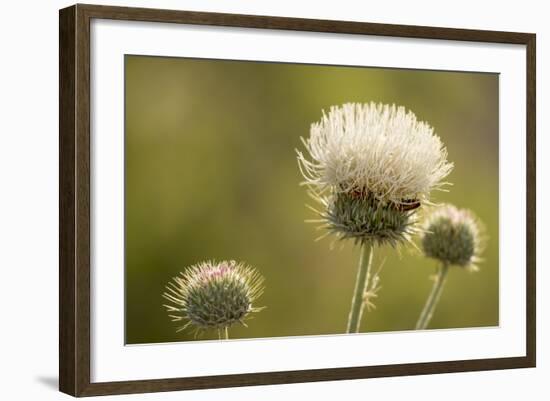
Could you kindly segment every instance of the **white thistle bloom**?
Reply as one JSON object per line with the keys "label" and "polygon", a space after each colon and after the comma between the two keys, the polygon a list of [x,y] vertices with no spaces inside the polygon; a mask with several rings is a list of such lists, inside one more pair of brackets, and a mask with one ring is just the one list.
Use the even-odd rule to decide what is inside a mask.
{"label": "white thistle bloom", "polygon": [[416,230],[414,226],[416,209],[423,203],[429,203],[430,192],[434,189],[441,189],[446,183],[442,181],[452,170],[453,165],[447,161],[447,152],[439,137],[427,123],[418,121],[413,113],[395,105],[347,103],[341,106],[332,106],[327,114],[323,112],[321,120],[311,125],[310,138],[301,140],[309,153],[309,158],[298,150],[298,164],[312,195],[321,205],[323,210],[317,212],[329,233],[334,233],[341,239],[351,238],[358,242],[389,243],[393,245],[409,238]]}
{"label": "white thistle bloom", "polygon": [[333,105],[327,115],[323,112],[322,120],[311,125],[310,137],[306,140],[302,139],[311,159],[298,152],[299,163],[306,182],[317,194],[327,189],[345,192],[356,190],[367,191],[380,201],[389,201],[396,204],[406,204],[412,201],[427,201],[432,189],[441,188],[443,179],[449,174],[453,166],[447,160],[447,151],[431,126],[424,122],[418,121],[414,114],[402,107],[371,103],[366,104],[348,103],[340,107]]}

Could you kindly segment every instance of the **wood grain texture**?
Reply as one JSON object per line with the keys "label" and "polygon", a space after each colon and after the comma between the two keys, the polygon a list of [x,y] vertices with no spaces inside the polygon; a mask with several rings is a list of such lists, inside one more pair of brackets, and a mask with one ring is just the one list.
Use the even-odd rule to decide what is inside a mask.
{"label": "wood grain texture", "polygon": [[89,92],[89,19],[76,5],[59,11],[60,36],[60,105],[59,109],[60,131],[60,264],[60,344],[59,389],[70,395],[80,395],[90,384],[90,193]]}
{"label": "wood grain texture", "polygon": [[75,233],[75,147],[75,115],[74,111],[76,99],[75,84],[75,6],[60,12],[59,25],[59,95],[59,125],[60,129],[59,146],[59,387],[61,391],[71,394],[75,394],[75,376],[76,366],[74,357],[76,353],[75,310],[75,249],[74,245]]}
{"label": "wood grain texture", "polygon": [[527,119],[526,123],[527,141],[527,174],[526,178],[527,186],[526,203],[527,207],[526,228],[526,292],[527,296],[526,303],[526,333],[527,337],[526,346],[526,357],[532,367],[536,367],[536,37],[534,34],[529,36],[527,43],[526,59],[527,69],[526,81],[527,95]]}
{"label": "wood grain texture", "polygon": [[[536,362],[536,319],[535,290],[536,284],[535,249],[536,190],[535,186],[536,102],[536,39],[534,34],[353,22],[179,11],[88,5],[80,4],[61,10],[59,15],[60,75],[59,79],[60,99],[59,107],[60,141],[59,247],[60,265],[59,307],[60,311],[59,342],[59,386],[61,391],[74,396],[84,396],[273,384],[351,379],[534,367]],[[138,21],[163,22],[234,27],[385,36],[429,39],[524,44],[527,50],[527,234],[526,287],[527,293],[526,356],[522,357],[358,367],[292,371],[116,382],[90,383],[90,350],[90,18]]]}

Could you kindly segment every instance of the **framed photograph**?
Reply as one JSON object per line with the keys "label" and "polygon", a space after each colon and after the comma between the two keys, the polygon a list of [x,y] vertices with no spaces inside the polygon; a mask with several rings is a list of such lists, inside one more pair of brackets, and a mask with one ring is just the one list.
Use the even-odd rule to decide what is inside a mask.
{"label": "framed photograph", "polygon": [[60,391],[76,396],[84,396],[535,367],[535,34],[86,5],[75,5],[60,10]]}

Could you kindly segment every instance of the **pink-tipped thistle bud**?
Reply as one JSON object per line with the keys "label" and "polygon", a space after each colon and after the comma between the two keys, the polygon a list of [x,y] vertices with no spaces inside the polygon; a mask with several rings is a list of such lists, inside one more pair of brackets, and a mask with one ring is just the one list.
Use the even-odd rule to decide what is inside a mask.
{"label": "pink-tipped thistle bud", "polygon": [[259,311],[261,308],[254,307],[254,303],[263,291],[263,279],[255,269],[234,261],[223,261],[219,262],[207,261],[190,267],[176,277],[168,285],[163,297],[171,303],[165,306],[172,320],[177,322],[182,321],[187,322],[178,328],[178,332],[192,325],[199,330],[214,329],[220,330],[225,329],[236,323],[243,323],[250,313]]}

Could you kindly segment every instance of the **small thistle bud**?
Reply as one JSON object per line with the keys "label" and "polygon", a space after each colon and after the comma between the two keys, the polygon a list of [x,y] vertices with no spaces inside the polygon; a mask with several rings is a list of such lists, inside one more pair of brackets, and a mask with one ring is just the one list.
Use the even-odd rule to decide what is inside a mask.
{"label": "small thistle bud", "polygon": [[479,257],[482,250],[481,224],[471,211],[463,209],[459,209],[452,205],[443,205],[432,212],[426,219],[424,226],[424,233],[422,234],[421,243],[424,254],[428,257],[436,259],[447,265],[454,265],[462,267],[466,267],[472,270],[477,270],[476,263],[480,261]]}
{"label": "small thistle bud", "polygon": [[309,154],[309,158],[297,151],[299,167],[312,196],[322,205],[323,210],[317,211],[326,229],[341,239],[351,238],[360,243],[369,242],[380,245],[386,243],[393,245],[408,239],[414,231],[415,213],[422,203],[427,202],[431,191],[440,188],[445,184],[442,180],[451,172],[452,164],[446,161],[447,153],[440,139],[428,124],[417,120],[416,116],[402,107],[373,103],[363,104],[349,103],[338,107],[334,106],[316,123],[312,124],[309,138],[303,142]]}
{"label": "small thistle bud", "polygon": [[171,303],[165,306],[173,321],[187,321],[184,325],[179,327],[177,331],[181,331],[191,325],[195,326],[198,330],[215,329],[219,331],[224,330],[236,323],[244,324],[244,320],[253,312],[261,310],[253,305],[263,291],[263,279],[256,270],[243,264],[232,261],[226,261],[218,262],[208,261],[189,267],[166,286],[167,290],[162,296]]}

